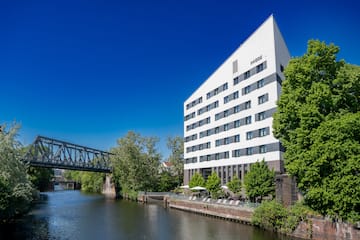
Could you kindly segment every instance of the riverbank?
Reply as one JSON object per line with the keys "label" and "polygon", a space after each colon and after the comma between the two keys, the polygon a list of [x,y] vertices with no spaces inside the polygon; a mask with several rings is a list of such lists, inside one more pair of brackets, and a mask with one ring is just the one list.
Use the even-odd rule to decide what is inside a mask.
{"label": "riverbank", "polygon": [[[255,207],[248,203],[244,203],[239,201],[219,200],[213,200],[205,198],[198,198],[175,195],[164,195],[163,202],[165,207],[203,215],[241,223],[251,225],[251,220]],[[360,239],[360,229],[356,225],[340,222],[332,222],[331,220],[319,217],[309,216],[306,221],[302,221],[292,233],[286,235],[300,239],[329,240],[356,240]],[[143,195],[138,197],[138,200],[141,201],[148,198]]]}

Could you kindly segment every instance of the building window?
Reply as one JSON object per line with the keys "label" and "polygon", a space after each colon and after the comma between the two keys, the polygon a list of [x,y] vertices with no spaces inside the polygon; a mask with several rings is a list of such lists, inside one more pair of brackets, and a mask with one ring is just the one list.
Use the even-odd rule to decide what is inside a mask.
{"label": "building window", "polygon": [[237,99],[239,96],[239,92],[237,91],[233,93],[233,99]]}
{"label": "building window", "polygon": [[256,66],[256,72],[258,73],[262,71],[263,71],[264,67],[264,64],[262,63]]}
{"label": "building window", "polygon": [[229,138],[224,138],[224,144],[226,145],[230,143]]}
{"label": "building window", "polygon": [[227,110],[225,110],[224,113],[224,117],[227,117],[229,115],[229,111]]}
{"label": "building window", "polygon": [[219,146],[220,146],[220,140],[216,140],[215,143],[216,147]]}
{"label": "building window", "polygon": [[219,133],[219,127],[216,127],[215,130],[215,134]]}
{"label": "building window", "polygon": [[240,127],[240,120],[236,120],[235,122],[234,120],[234,128],[236,128]]}
{"label": "building window", "polygon": [[207,142],[206,144],[206,148],[209,149],[210,147],[210,142]]}
{"label": "building window", "polygon": [[211,96],[211,93],[209,93],[211,92],[207,93],[207,98],[208,100]]}
{"label": "building window", "polygon": [[228,83],[225,83],[223,86],[223,91],[228,89]]}
{"label": "building window", "polygon": [[219,90],[217,87],[214,91],[214,95],[217,95]]}
{"label": "building window", "polygon": [[250,93],[250,84],[248,87],[247,85],[244,89],[244,95]]}
{"label": "building window", "polygon": [[206,157],[206,161],[210,161],[211,159],[211,155],[207,155]]}
{"label": "building window", "polygon": [[228,131],[229,129],[229,124],[225,124],[224,127],[224,131]]}
{"label": "building window", "polygon": [[245,119],[245,124],[251,124],[251,116],[247,116]]}
{"label": "building window", "polygon": [[280,71],[283,72],[284,72],[284,66],[280,64]]}
{"label": "building window", "polygon": [[206,136],[210,136],[211,134],[211,130],[207,130],[206,132]]}
{"label": "building window", "polygon": [[216,153],[215,156],[215,160],[219,160],[219,153]]}
{"label": "building window", "polygon": [[252,155],[253,153],[253,148],[251,147],[247,148],[246,149],[246,154],[248,155]]}
{"label": "building window", "polygon": [[224,158],[227,159],[229,158],[229,152],[224,152]]}
{"label": "building window", "polygon": [[219,101],[216,101],[214,104],[214,108],[217,108],[219,105]]}
{"label": "building window", "polygon": [[258,97],[258,104],[261,104],[267,101],[266,95],[265,94]]}
{"label": "building window", "polygon": [[238,149],[236,150],[234,150],[234,154],[233,157],[240,157],[241,153],[240,155],[240,150]]}
{"label": "building window", "polygon": [[258,81],[257,84],[257,88],[260,88],[264,86],[264,79],[262,79]]}
{"label": "building window", "polygon": [[244,80],[249,78],[250,76],[250,71],[246,71],[244,74]]}
{"label": "building window", "polygon": [[209,124],[210,122],[210,117],[206,118],[206,123]]}
{"label": "building window", "polygon": [[261,128],[263,129],[259,129],[259,136],[262,137],[267,135],[267,129],[265,128]]}
{"label": "building window", "polygon": [[262,153],[266,153],[266,145],[263,145],[259,146],[259,152]]}
{"label": "building window", "polygon": [[235,135],[234,138],[234,142],[240,142],[240,135]]}
{"label": "building window", "polygon": [[246,135],[246,139],[249,140],[253,138],[253,134],[251,130],[250,132],[247,132]]}
{"label": "building window", "polygon": [[240,112],[240,106],[238,105],[233,108],[233,112],[236,113]]}
{"label": "building window", "polygon": [[215,117],[215,119],[216,121],[220,119],[220,114],[216,114]]}
{"label": "building window", "polygon": [[245,101],[245,109],[250,109],[251,107],[251,101],[247,101],[246,103]]}
{"label": "building window", "polygon": [[235,85],[239,83],[239,77],[235,77],[233,80],[233,85]]}
{"label": "building window", "polygon": [[230,98],[228,97],[230,96],[226,96],[225,98],[224,96],[224,104],[228,103]]}
{"label": "building window", "polygon": [[262,112],[258,113],[258,121],[264,120],[265,118],[265,112]]}

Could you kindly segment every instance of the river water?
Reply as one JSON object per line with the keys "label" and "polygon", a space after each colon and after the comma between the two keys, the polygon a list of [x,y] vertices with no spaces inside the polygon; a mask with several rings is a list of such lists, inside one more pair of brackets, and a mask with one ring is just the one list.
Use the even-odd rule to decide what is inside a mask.
{"label": "river water", "polygon": [[[45,193],[45,200],[36,205],[28,215],[14,223],[0,225],[0,239],[32,239],[40,240],[44,239],[69,240],[107,240],[118,239],[135,240],[139,239],[180,240],[209,240],[213,239],[271,240],[280,239],[280,236],[250,226],[172,209],[166,209],[160,204],[141,204],[124,200],[117,200],[107,199],[100,195],[92,195],[84,194],[79,191],[58,191]],[[281,239],[291,239],[282,236]]]}

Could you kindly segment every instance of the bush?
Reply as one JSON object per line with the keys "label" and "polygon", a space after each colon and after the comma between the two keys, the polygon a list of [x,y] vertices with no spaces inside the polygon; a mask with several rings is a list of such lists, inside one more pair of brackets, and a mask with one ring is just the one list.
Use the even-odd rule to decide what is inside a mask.
{"label": "bush", "polygon": [[301,221],[307,221],[307,215],[311,210],[301,202],[299,202],[289,208],[285,208],[282,204],[279,203],[274,200],[271,201],[267,201],[262,203],[259,207],[255,209],[252,219],[252,223],[255,225],[265,229],[276,231],[283,233],[289,233],[293,232]]}

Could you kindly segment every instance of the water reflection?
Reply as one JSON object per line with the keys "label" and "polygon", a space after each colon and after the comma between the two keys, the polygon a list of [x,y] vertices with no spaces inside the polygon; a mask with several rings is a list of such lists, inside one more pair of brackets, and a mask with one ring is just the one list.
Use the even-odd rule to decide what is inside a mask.
{"label": "water reflection", "polygon": [[144,205],[132,202],[126,201],[106,199],[100,195],[85,195],[77,191],[63,191],[59,192],[46,193],[47,199],[37,205],[29,215],[13,224],[0,225],[0,239],[54,239],[58,240],[69,239],[89,240],[94,239],[153,239],[166,240],[171,239],[186,240],[188,239],[205,240],[217,239],[272,240],[280,238],[272,233],[262,231],[253,227],[249,226],[194,214],[172,209],[164,209],[161,204],[152,204]]}

